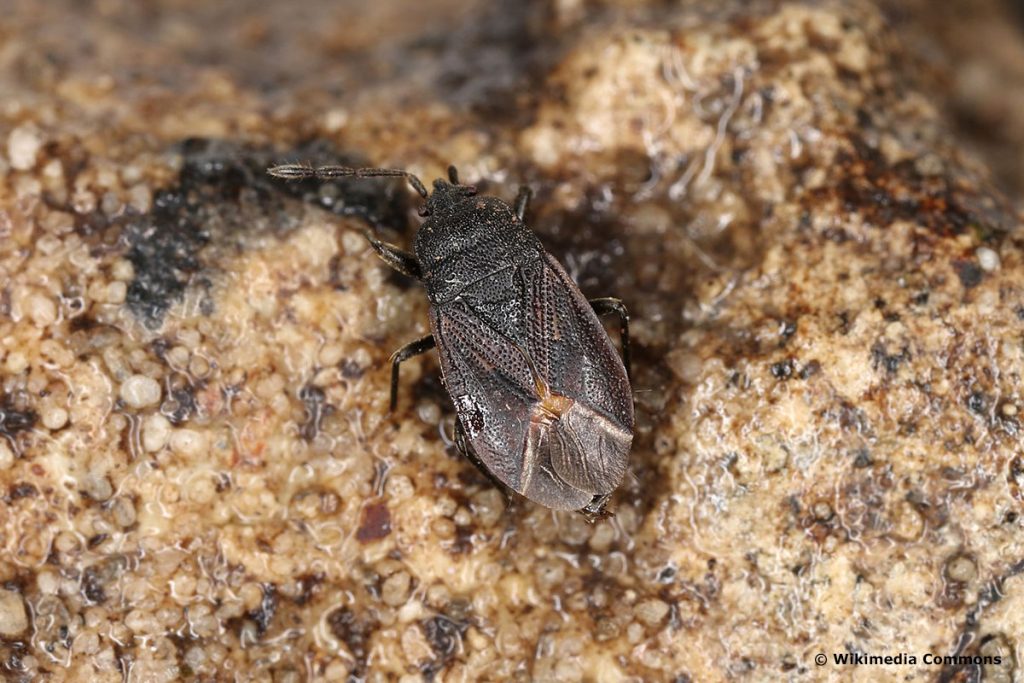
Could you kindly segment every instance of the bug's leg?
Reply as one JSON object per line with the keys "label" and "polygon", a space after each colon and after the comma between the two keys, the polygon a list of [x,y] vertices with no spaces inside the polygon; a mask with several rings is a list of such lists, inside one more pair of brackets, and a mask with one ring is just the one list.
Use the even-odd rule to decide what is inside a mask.
{"label": "bug's leg", "polygon": [[342,177],[355,177],[359,178],[378,177],[403,177],[424,200],[428,197],[428,193],[422,181],[415,175],[407,171],[399,169],[375,168],[360,168],[337,166],[313,166],[306,164],[284,164],[271,167],[267,172],[272,176],[285,179],[304,179],[315,178],[324,180]]}
{"label": "bug's leg", "polygon": [[401,363],[417,355],[419,355],[435,347],[435,341],[433,335],[428,335],[405,345],[393,353],[390,359],[392,366],[390,401],[390,411],[394,411],[397,405],[397,400],[399,380],[399,368]]}
{"label": "bug's leg", "polygon": [[448,165],[448,172],[449,180],[452,185],[459,185],[459,180],[457,168],[453,165]]}
{"label": "bug's leg", "polygon": [[590,503],[578,511],[585,517],[588,522],[593,523],[614,516],[614,514],[606,509],[607,503],[611,496],[611,493],[595,496]]}
{"label": "bug's leg", "polygon": [[618,316],[620,324],[620,336],[623,361],[628,377],[632,380],[629,328],[629,314],[624,304],[619,298],[607,297],[593,299],[589,301],[596,313],[602,315],[613,313]]}
{"label": "bug's leg", "polygon": [[393,269],[403,274],[418,280],[422,279],[421,269],[414,255],[401,249],[395,245],[379,240],[368,231],[364,231],[364,235],[381,258]]}
{"label": "bug's leg", "polygon": [[515,214],[520,221],[524,220],[525,214],[533,194],[529,186],[524,185],[519,188],[514,206]]}
{"label": "bug's leg", "polygon": [[460,421],[456,418],[455,425],[455,445],[458,452],[469,460],[498,490],[502,495],[506,502],[506,507],[510,499],[510,494],[507,487],[493,475],[473,450],[462,425]]}

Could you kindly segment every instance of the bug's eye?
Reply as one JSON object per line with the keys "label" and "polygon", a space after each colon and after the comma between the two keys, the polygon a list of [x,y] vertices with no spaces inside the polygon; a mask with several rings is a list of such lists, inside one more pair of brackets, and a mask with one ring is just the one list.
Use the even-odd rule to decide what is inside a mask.
{"label": "bug's eye", "polygon": [[464,186],[464,192],[466,196],[475,196],[477,193],[477,188],[471,185],[469,186]]}
{"label": "bug's eye", "polygon": [[418,208],[417,212],[420,217],[428,217],[431,213],[428,207],[424,205]]}

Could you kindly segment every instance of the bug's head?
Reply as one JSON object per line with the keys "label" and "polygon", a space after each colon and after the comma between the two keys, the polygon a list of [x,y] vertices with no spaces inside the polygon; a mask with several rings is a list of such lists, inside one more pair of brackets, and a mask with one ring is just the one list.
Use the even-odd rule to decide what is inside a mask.
{"label": "bug's head", "polygon": [[434,180],[432,191],[421,209],[420,214],[426,216],[439,213],[457,204],[466,198],[475,196],[478,192],[475,186],[461,184],[458,179],[458,175],[454,166],[450,166],[448,172],[449,180],[439,179]]}

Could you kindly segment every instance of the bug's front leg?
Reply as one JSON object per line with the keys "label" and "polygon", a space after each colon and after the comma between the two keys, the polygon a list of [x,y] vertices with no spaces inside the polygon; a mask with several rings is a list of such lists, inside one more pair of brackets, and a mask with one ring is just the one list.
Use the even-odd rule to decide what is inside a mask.
{"label": "bug's front leg", "polygon": [[421,269],[415,256],[392,244],[376,239],[368,230],[363,233],[373,248],[384,261],[393,269],[403,274],[418,280],[422,279]]}
{"label": "bug's front leg", "polygon": [[399,381],[399,368],[401,363],[413,357],[421,354],[435,347],[436,344],[433,335],[428,335],[405,345],[393,353],[390,359],[392,366],[390,404],[390,411],[394,411],[397,406],[397,400]]}
{"label": "bug's front leg", "polygon": [[618,316],[620,324],[620,336],[623,361],[628,378],[632,380],[629,328],[629,317],[628,312],[622,300],[612,297],[590,299],[589,302],[598,316],[613,313]]}

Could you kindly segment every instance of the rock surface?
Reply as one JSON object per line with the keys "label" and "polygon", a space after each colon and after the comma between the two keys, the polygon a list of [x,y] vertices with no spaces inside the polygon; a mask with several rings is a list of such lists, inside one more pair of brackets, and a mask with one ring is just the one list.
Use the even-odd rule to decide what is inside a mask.
{"label": "rock surface", "polygon": [[[979,671],[961,662],[925,663],[924,656],[987,655],[986,680],[1021,680],[1024,663],[1024,460],[1021,454],[1024,288],[1019,213],[995,187],[1020,192],[1018,121],[1000,112],[1024,86],[1024,75],[981,50],[976,62],[1004,76],[998,87],[965,96],[957,87],[977,83],[956,69],[972,41],[951,42],[958,5],[740,2],[600,2],[266,3],[14,1],[0,19],[0,374],[0,667],[10,680],[285,680],[901,680],[967,680]],[[425,295],[374,258],[359,231],[367,224],[390,241],[410,241],[417,205],[401,184],[363,180],[324,185],[275,183],[262,172],[269,163],[295,160],[403,166],[430,180],[454,162],[464,177],[509,200],[523,181],[537,191],[529,222],[590,296],[621,295],[632,309],[638,430],[629,477],[611,503],[616,517],[594,524],[503,496],[451,447],[452,410],[430,355],[404,364],[399,412],[387,414],[389,352],[427,331]],[[1024,39],[1002,4],[975,2],[977,26],[1000,25],[1015,51]],[[916,656],[917,663],[853,668],[830,661],[842,652]],[[1000,123],[980,138],[961,124],[974,113]]]}

